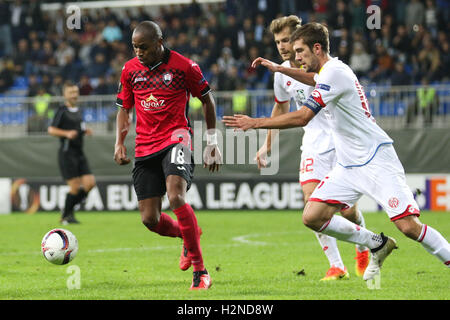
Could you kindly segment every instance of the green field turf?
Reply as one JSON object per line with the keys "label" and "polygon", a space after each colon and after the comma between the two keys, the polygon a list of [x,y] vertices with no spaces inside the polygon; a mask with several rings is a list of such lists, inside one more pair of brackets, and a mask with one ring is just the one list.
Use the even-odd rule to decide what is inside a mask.
{"label": "green field turf", "polygon": [[[148,231],[141,223],[138,212],[110,213],[77,213],[82,224],[65,227],[77,236],[79,243],[79,251],[77,256],[69,265],[55,266],[46,261],[40,252],[40,242],[45,233],[58,225],[58,213],[38,213],[33,215],[17,214],[0,216],[0,299],[158,299],[162,300],[195,299],[279,300],[328,299],[450,299],[450,272],[443,264],[424,250],[421,245],[404,237],[389,220],[384,213],[369,213],[365,215],[366,223],[371,230],[385,233],[396,238],[400,247],[388,258],[383,266],[379,289],[369,290],[363,280],[354,274],[354,245],[339,242],[342,257],[350,273],[350,280],[319,283],[329,266],[312,231],[303,226],[298,211],[241,211],[237,212],[197,212],[198,221],[203,229],[202,245],[205,262],[214,284],[209,291],[195,292],[188,291],[192,278],[191,270],[182,273],[177,266],[182,240],[162,237]],[[450,235],[450,212],[422,212],[421,220],[437,229],[448,239]],[[67,273],[69,266],[78,266],[80,271],[81,288],[69,290],[66,283],[71,274]]]}

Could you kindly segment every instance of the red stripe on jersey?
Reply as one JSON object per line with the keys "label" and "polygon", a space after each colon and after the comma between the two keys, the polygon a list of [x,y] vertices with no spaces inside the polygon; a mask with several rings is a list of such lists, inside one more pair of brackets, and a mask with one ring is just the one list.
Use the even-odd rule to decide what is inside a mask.
{"label": "red stripe on jersey", "polygon": [[394,221],[411,215],[420,216],[420,212],[419,210],[415,208],[410,205],[408,205],[407,209],[402,213],[391,218],[389,219],[392,221]]}
{"label": "red stripe on jersey", "polygon": [[290,100],[282,101],[278,100],[275,96],[275,102],[279,104],[282,104],[287,102]]}
{"label": "red stripe on jersey", "polygon": [[307,201],[322,202],[329,204],[339,204],[343,206],[341,209],[341,210],[345,210],[349,208],[349,206],[344,203],[341,202],[337,200],[331,200],[333,199],[325,200],[317,198],[309,198],[309,200]]}
{"label": "red stripe on jersey", "polygon": [[302,182],[301,180],[300,183],[302,186],[308,183],[314,183],[312,182],[316,183],[320,183],[321,180],[315,179],[310,179]]}

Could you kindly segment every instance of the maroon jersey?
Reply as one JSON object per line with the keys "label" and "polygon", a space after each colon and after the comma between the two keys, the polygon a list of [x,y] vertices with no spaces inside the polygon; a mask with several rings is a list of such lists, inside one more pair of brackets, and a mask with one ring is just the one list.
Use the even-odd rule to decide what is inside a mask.
{"label": "maroon jersey", "polygon": [[174,51],[164,48],[164,55],[161,61],[153,66],[146,66],[140,63],[138,59],[134,58],[128,61],[123,68],[117,98],[117,105],[123,108],[128,109],[135,107],[136,111],[136,127],[135,154],[136,158],[148,156],[164,149],[173,144],[181,142],[187,145],[191,145],[190,141],[191,129],[188,116],[188,104],[190,96],[201,97],[209,92],[210,88],[199,67],[196,63]]}

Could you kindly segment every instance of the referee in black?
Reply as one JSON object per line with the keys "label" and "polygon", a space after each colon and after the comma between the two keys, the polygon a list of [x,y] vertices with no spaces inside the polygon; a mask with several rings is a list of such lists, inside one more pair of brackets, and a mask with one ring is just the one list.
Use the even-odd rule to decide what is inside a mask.
{"label": "referee in black", "polygon": [[79,90],[78,86],[70,82],[66,82],[63,87],[64,105],[60,106],[56,113],[52,122],[48,129],[49,134],[56,137],[60,137],[60,146],[58,154],[58,162],[62,176],[70,188],[65,201],[65,206],[62,213],[61,222],[64,225],[80,222],[75,219],[74,210],[75,205],[82,202],[87,196],[89,192],[96,184],[94,175],[91,173],[88,162],[83,151],[83,139],[84,135],[92,135],[92,130],[87,128],[82,118],[82,114],[77,105],[79,94]]}

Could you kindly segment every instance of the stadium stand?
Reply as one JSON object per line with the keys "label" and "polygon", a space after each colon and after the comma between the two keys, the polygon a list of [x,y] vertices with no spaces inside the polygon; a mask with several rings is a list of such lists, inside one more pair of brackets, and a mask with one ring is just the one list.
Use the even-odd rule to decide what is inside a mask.
{"label": "stadium stand", "polygon": [[[214,91],[257,90],[271,90],[273,77],[266,68],[250,69],[251,61],[259,55],[279,62],[279,57],[267,27],[272,19],[281,15],[297,14],[305,23],[315,21],[326,24],[330,32],[332,56],[337,56],[353,68],[368,92],[390,93],[391,86],[421,85],[425,81],[432,85],[439,85],[437,95],[442,98],[437,113],[449,113],[448,91],[450,63],[449,38],[450,2],[442,0],[397,0],[349,0],[345,1],[309,0],[296,1],[260,0],[228,0],[216,3],[162,6],[156,7],[125,8],[120,10],[107,8],[82,10],[80,29],[68,30],[65,23],[66,15],[62,8],[57,12],[42,10],[42,1],[0,0],[0,97],[35,97],[39,91],[52,96],[59,96],[62,82],[67,79],[79,83],[82,96],[115,94],[122,66],[133,54],[130,41],[132,31],[140,20],[154,20],[161,25],[167,46],[198,62]],[[375,116],[404,115],[411,99],[415,98],[417,88],[413,87],[395,97],[413,95],[407,102],[385,99],[376,107]],[[20,103],[1,102],[0,124],[25,123],[30,112],[19,109]],[[366,27],[367,16],[366,9],[369,5],[378,5],[381,9],[381,28],[372,30]],[[89,121],[107,121],[109,112],[86,108],[84,117]],[[256,116],[270,115],[271,103],[266,107],[257,102]],[[224,112],[219,104],[220,114]],[[369,84],[378,86],[371,89]]]}

